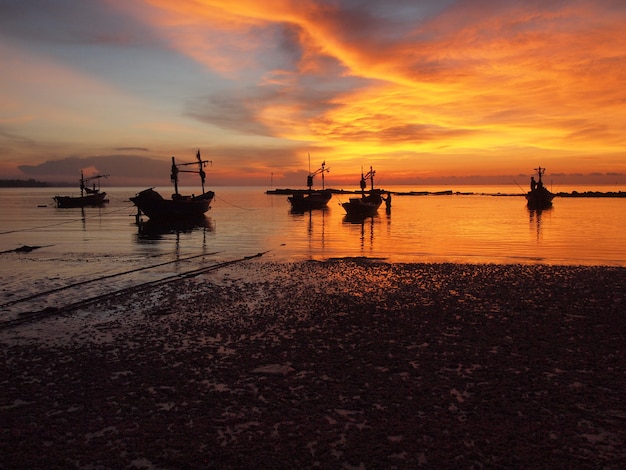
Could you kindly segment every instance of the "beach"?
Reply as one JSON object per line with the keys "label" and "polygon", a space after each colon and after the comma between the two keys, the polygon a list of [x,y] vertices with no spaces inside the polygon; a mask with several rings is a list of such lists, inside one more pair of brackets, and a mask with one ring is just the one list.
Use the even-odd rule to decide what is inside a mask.
{"label": "beach", "polygon": [[156,286],[145,286],[80,306],[55,310],[29,321],[0,328],[0,468],[400,468],[626,468],[626,319],[626,268],[593,266],[389,263],[382,259],[350,258],[284,263],[265,261],[262,256]]}

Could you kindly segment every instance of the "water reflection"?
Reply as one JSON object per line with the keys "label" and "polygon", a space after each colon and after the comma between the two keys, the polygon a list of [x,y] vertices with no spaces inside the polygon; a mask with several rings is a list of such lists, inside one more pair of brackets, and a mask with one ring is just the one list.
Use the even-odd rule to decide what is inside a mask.
{"label": "water reflection", "polygon": [[[305,211],[298,211],[290,210],[290,214],[293,220],[297,220],[306,219],[306,224],[307,236],[309,249],[312,249],[315,242],[319,242],[322,249],[325,244],[325,229],[326,219],[329,209],[326,207]],[[320,227],[319,234],[316,234],[316,229]]]}
{"label": "water reflection", "polygon": [[137,224],[138,228],[137,239],[138,243],[147,242],[158,241],[171,235],[178,236],[183,233],[190,233],[196,230],[202,230],[204,234],[215,231],[212,219],[204,217],[201,218],[181,221],[167,221],[169,222],[149,220],[145,221],[140,220]]}
{"label": "water reflection", "polygon": [[535,229],[537,242],[541,239],[542,221],[542,217],[543,213],[551,211],[551,208],[547,208],[549,209],[529,210],[530,223],[531,227]]}
{"label": "water reflection", "polygon": [[307,216],[311,217],[313,212],[318,213],[325,213],[330,209],[327,207],[323,207],[311,209],[307,209],[293,208],[293,207],[289,210],[289,214],[293,216],[303,216],[307,215]]}
{"label": "water reflection", "polygon": [[378,214],[364,218],[360,217],[351,217],[347,215],[343,218],[343,223],[348,226],[351,226],[355,228],[360,228],[360,247],[362,250],[368,247],[370,251],[374,250],[375,232],[374,228],[376,224],[380,220]]}
{"label": "water reflection", "polygon": [[[474,194],[398,196],[405,187],[393,192],[393,222],[385,214],[385,206],[381,205],[376,218],[354,223],[343,223],[345,212],[339,203],[343,195],[335,195],[336,202],[330,204],[327,211],[289,215],[289,203],[281,196],[259,197],[259,188],[222,188],[219,201],[210,213],[215,227],[195,227],[188,233],[179,232],[182,251],[191,255],[202,248],[203,230],[210,248],[229,254],[250,254],[272,248],[276,260],[317,259],[370,254],[399,261],[469,262],[536,262],[539,250],[542,262],[553,263],[626,266],[626,215],[623,198],[563,198],[550,210],[530,212],[519,197],[491,197],[496,188],[471,188]],[[169,255],[174,248],[177,227],[153,230],[150,223],[140,235],[132,217],[134,210],[125,204],[137,189],[111,189],[111,203],[107,208],[61,209],[41,206],[53,196],[49,188],[10,189],[0,188],[0,251],[13,250],[22,246],[50,246],[32,253],[28,260],[11,260],[7,272],[19,274],[30,283],[34,283],[38,274],[45,278],[52,272],[61,272],[73,276],[83,267],[75,260],[97,259],[105,269],[116,270],[120,260],[137,255],[141,261],[147,255]],[[31,263],[39,263],[33,276]]]}
{"label": "water reflection", "polygon": [[104,207],[105,206],[98,206],[90,207],[92,206],[70,207],[67,208],[63,207],[55,207],[55,215],[62,220],[61,224],[67,224],[80,221],[83,233],[84,232],[88,231],[88,220],[99,219],[108,213]]}

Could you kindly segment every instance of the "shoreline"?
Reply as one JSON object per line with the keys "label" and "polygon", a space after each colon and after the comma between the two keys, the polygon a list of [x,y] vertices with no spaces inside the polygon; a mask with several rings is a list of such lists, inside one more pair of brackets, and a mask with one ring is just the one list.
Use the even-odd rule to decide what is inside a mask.
{"label": "shoreline", "polygon": [[[410,191],[400,191],[386,190],[382,188],[374,190],[378,192],[390,194],[397,196],[439,196],[462,195],[478,195],[508,197],[525,197],[527,193],[506,193],[498,192],[492,193],[468,191],[458,191],[450,189],[435,191],[422,190],[418,191],[414,190]],[[570,192],[554,192],[555,197],[576,198],[626,198],[626,191],[580,191],[574,190]],[[283,195],[304,194],[321,190],[299,189],[284,188],[280,189],[272,189],[264,191],[266,195]],[[332,194],[362,194],[361,190],[325,189]]]}
{"label": "shoreline", "polygon": [[6,467],[39,467],[232,468],[356,467],[373,468],[507,467],[621,468],[626,460],[626,406],[623,402],[626,268],[585,266],[433,264],[395,264],[364,258],[284,263],[251,260],[148,290],[140,290],[69,312],[0,331],[2,357],[0,419],[3,423],[0,445]]}

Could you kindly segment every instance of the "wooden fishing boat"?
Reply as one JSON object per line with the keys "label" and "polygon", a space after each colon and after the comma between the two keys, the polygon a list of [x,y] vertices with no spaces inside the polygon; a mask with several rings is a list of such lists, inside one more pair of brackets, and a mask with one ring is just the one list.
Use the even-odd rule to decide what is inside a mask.
{"label": "wooden fishing boat", "polygon": [[[377,213],[378,209],[382,203],[384,191],[376,189],[374,189],[374,179],[375,171],[370,166],[370,171],[365,175],[361,174],[361,182],[360,180],[361,193],[361,197],[350,198],[348,202],[342,204],[342,206],[346,212],[346,217],[352,219],[360,219],[373,216]],[[371,183],[371,187],[369,191],[366,191],[367,184],[365,180],[369,179]]]}
{"label": "wooden fishing boat", "polygon": [[[80,189],[81,193],[80,196],[53,196],[57,207],[62,208],[69,208],[95,206],[101,206],[109,201],[106,198],[106,192],[100,192],[100,178],[106,178],[110,175],[96,175],[91,177],[85,178],[82,170],[81,169]],[[91,189],[85,184],[93,180],[93,186]],[[96,188],[96,180],[98,184]]]}
{"label": "wooden fishing boat", "polygon": [[552,200],[556,196],[543,185],[542,177],[545,172],[545,168],[539,167],[535,169],[538,175],[538,181],[531,177],[531,190],[526,195],[528,209],[533,210],[543,210],[552,207]]}
{"label": "wooden fishing boat", "polygon": [[[292,211],[297,212],[303,212],[316,209],[321,209],[325,208],[332,197],[332,193],[324,188],[324,173],[329,172],[329,168],[325,168],[325,162],[322,162],[321,167],[312,174],[309,169],[309,174],[307,177],[307,182],[308,190],[296,191],[289,196],[288,199],[292,206]],[[322,190],[312,190],[314,176],[319,174],[322,174]]]}
{"label": "wooden fishing boat", "polygon": [[[143,213],[152,220],[167,221],[174,221],[184,219],[201,219],[209,209],[214,196],[214,191],[205,191],[205,185],[206,174],[203,169],[210,161],[202,160],[198,149],[195,162],[177,164],[172,156],[171,177],[175,191],[170,200],[165,198],[151,187],[142,191],[130,199],[138,209],[137,220]],[[200,175],[202,186],[202,193],[198,195],[181,195],[178,190],[179,172],[196,173]],[[198,170],[179,169],[190,165],[198,165]]]}

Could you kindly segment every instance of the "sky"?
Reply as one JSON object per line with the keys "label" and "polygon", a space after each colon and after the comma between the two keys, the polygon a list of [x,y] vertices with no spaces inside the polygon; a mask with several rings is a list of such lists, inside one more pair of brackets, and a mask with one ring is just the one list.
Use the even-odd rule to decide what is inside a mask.
{"label": "sky", "polygon": [[167,186],[172,155],[180,162],[193,161],[197,149],[210,162],[207,184],[305,187],[307,173],[326,163],[325,180],[328,186],[358,187],[361,169],[375,168],[380,183],[413,185],[446,181],[507,183],[541,165],[554,180],[626,185],[626,2],[619,0],[311,0],[0,0],[0,179],[29,178],[45,181],[74,181],[82,169],[88,174],[109,173],[108,185]]}

